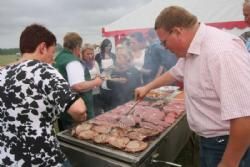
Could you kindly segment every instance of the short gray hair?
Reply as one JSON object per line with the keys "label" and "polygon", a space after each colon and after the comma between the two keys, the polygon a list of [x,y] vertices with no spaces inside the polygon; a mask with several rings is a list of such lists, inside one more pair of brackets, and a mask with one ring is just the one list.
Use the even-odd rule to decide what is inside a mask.
{"label": "short gray hair", "polygon": [[64,36],[64,40],[63,47],[68,49],[71,50],[72,50],[78,47],[81,47],[83,39],[82,41],[82,39],[78,33],[74,32],[70,32],[68,33]]}

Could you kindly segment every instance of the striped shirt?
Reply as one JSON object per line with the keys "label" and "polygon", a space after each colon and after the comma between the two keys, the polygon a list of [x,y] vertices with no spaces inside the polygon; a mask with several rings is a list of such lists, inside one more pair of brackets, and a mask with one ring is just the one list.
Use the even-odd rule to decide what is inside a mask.
{"label": "striped shirt", "polygon": [[181,58],[176,65],[170,70],[170,74],[178,80],[182,80],[184,83],[185,97],[185,102],[187,113],[187,118],[191,129],[201,136],[206,137],[214,137],[229,134],[230,119],[250,116],[250,56],[242,40],[235,36],[212,27],[201,24],[191,43],[185,58]]}

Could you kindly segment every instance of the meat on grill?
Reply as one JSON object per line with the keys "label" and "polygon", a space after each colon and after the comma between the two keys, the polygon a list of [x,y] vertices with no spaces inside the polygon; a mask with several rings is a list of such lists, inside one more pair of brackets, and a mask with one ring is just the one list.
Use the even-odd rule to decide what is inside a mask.
{"label": "meat on grill", "polygon": [[100,115],[96,117],[95,116],[95,120],[105,121],[110,122],[117,122],[115,121],[119,120],[120,116],[121,115],[109,112],[107,112],[105,113]]}
{"label": "meat on grill", "polygon": [[116,127],[117,128],[113,128],[110,133],[111,136],[117,137],[121,137],[126,136],[127,132],[127,130],[125,129],[120,128]]}
{"label": "meat on grill", "polygon": [[168,117],[175,118],[176,120],[177,116],[176,112],[171,112],[166,115],[166,117]]}
{"label": "meat on grill", "polygon": [[167,106],[164,106],[163,109],[165,113],[172,112],[177,112],[181,114],[183,111],[184,113],[185,108],[184,104],[184,100],[180,100],[174,99],[176,100],[172,100],[169,104],[168,102]]}
{"label": "meat on grill", "polygon": [[130,131],[132,132],[128,132],[127,137],[128,137],[133,140],[137,140],[141,141],[145,140],[148,136],[145,135],[141,133],[134,131]]}
{"label": "meat on grill", "polygon": [[92,130],[99,133],[106,134],[107,134],[111,131],[112,127],[107,125],[96,125],[92,127]]}
{"label": "meat on grill", "polygon": [[140,127],[154,130],[162,132],[165,128],[163,126],[152,124],[154,123],[141,121],[140,123]]}
{"label": "meat on grill", "polygon": [[[103,120],[91,119],[93,120],[89,120],[90,123],[96,125],[100,125],[109,126],[110,125],[111,126],[115,123],[105,121]],[[117,122],[116,120],[115,124]]]}
{"label": "meat on grill", "polygon": [[140,118],[149,122],[151,122],[151,120],[163,120],[165,116],[165,113],[160,111],[161,110],[152,107],[146,106],[136,106],[135,109],[134,115],[139,116]]}
{"label": "meat on grill", "polygon": [[90,130],[92,128],[93,124],[88,123],[84,122],[85,123],[82,123],[78,125],[74,128],[72,130],[72,136],[78,136],[82,130],[83,131]]}
{"label": "meat on grill", "polygon": [[129,142],[128,143],[126,146],[125,151],[130,152],[134,152],[132,153],[142,151],[146,149],[148,145],[148,143],[141,141],[135,140],[133,140]]}
{"label": "meat on grill", "polygon": [[132,115],[126,115],[128,116],[124,115],[126,116],[121,116],[120,121],[119,119],[119,123],[120,123],[122,128],[126,128],[131,127],[136,125],[136,118]]}
{"label": "meat on grill", "polygon": [[120,149],[124,149],[130,140],[128,137],[115,137],[113,136],[108,138],[108,143],[113,146]]}
{"label": "meat on grill", "polygon": [[111,111],[112,114],[121,115],[126,115],[131,107],[130,105],[121,105],[123,106],[119,106],[115,108],[112,110]]}
{"label": "meat on grill", "polygon": [[[148,101],[142,101],[136,106],[149,106],[152,104]],[[124,105],[130,106],[130,107],[134,105],[135,101],[131,101],[127,103]]]}
{"label": "meat on grill", "polygon": [[164,122],[165,122],[171,125],[172,124],[176,121],[176,118],[172,117],[166,116],[164,120]]}
{"label": "meat on grill", "polygon": [[106,134],[98,134],[98,135],[94,137],[94,142],[96,143],[103,144],[108,143],[108,138],[110,137]]}
{"label": "meat on grill", "polygon": [[98,133],[92,130],[88,130],[84,131],[81,131],[79,135],[78,136],[79,139],[89,140],[93,140],[98,134]]}

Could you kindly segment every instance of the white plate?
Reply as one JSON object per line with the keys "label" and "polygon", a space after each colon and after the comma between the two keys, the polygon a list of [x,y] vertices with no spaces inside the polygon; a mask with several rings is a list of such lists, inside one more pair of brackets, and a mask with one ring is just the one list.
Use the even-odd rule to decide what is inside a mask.
{"label": "white plate", "polygon": [[173,92],[179,89],[179,87],[177,86],[164,86],[157,89],[158,90],[160,91]]}

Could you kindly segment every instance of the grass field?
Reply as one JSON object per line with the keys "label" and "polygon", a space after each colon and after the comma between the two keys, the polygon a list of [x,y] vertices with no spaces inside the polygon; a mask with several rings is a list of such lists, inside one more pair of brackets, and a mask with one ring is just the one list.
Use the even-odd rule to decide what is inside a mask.
{"label": "grass field", "polygon": [[20,57],[16,55],[0,55],[0,66],[3,66],[13,62],[18,61],[16,60]]}

